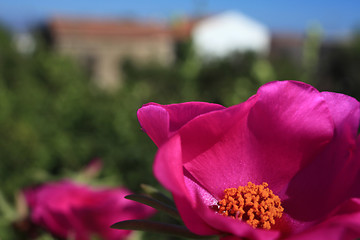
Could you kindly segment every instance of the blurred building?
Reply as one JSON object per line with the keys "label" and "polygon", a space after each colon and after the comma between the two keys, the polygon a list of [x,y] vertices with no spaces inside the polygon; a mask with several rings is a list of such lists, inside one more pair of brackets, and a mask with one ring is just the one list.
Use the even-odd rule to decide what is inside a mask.
{"label": "blurred building", "polygon": [[274,56],[286,54],[296,58],[300,53],[302,43],[301,39],[284,35],[277,35],[273,39],[266,26],[238,12],[231,11],[198,18],[181,19],[172,24],[129,20],[108,20],[56,18],[49,22],[49,31],[55,50],[63,54],[73,57],[86,67],[91,77],[99,87],[107,89],[114,89],[121,86],[123,80],[121,72],[123,60],[132,59],[138,63],[157,62],[161,64],[171,64],[175,57],[175,49],[176,43],[193,39],[195,51],[202,57],[224,57],[233,52],[241,52],[252,51],[264,55],[270,54]]}
{"label": "blurred building", "polygon": [[270,32],[266,26],[249,17],[244,15],[239,12],[230,11],[210,16],[198,22],[194,27],[192,34],[196,51],[200,56],[209,57],[224,57],[233,52],[243,52],[252,51],[261,54],[267,54],[269,50],[271,37]]}
{"label": "blurred building", "polygon": [[98,86],[107,89],[112,89],[121,86],[122,81],[121,74],[121,66],[124,59],[130,58],[139,62],[146,62],[153,61],[166,64],[172,61],[173,57],[173,39],[171,33],[166,25],[158,23],[131,21],[127,20],[119,21],[74,19],[58,18],[50,21],[49,30],[55,49],[59,52],[73,57],[87,68],[91,76]]}

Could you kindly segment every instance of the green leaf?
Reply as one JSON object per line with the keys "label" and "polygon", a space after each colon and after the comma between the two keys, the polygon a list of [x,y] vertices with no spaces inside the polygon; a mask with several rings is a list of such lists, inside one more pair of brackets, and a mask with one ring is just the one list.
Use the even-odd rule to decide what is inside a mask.
{"label": "green leaf", "polygon": [[0,190],[0,214],[2,214],[4,218],[10,221],[14,220],[16,216],[16,213],[14,209],[5,198],[2,192]]}
{"label": "green leaf", "polygon": [[128,221],[124,221],[116,223],[111,226],[111,228],[117,229],[130,230],[134,230],[147,231],[166,234],[196,239],[208,239],[216,236],[203,236],[197,235],[189,231],[186,227],[178,225],[158,222],[155,222],[147,220],[126,220]]}
{"label": "green leaf", "polygon": [[175,204],[172,199],[171,199],[167,196],[154,187],[146,184],[142,184],[140,185],[144,192],[149,195],[155,199],[165,203],[171,206],[175,207]]}
{"label": "green leaf", "polygon": [[176,208],[173,207],[167,204],[155,199],[145,195],[133,194],[132,194],[130,195],[125,196],[125,198],[131,200],[147,205],[154,208],[158,210],[166,213],[172,217],[176,219],[182,220]]}

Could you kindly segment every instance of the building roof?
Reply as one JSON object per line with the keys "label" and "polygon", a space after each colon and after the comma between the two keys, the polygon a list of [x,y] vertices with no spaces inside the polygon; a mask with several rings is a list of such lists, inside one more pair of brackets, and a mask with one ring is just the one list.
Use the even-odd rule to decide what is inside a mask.
{"label": "building roof", "polygon": [[114,38],[121,37],[134,37],[132,38],[143,37],[165,35],[171,35],[171,32],[167,25],[155,22],[142,22],[131,20],[110,20],[88,19],[79,19],[59,18],[55,18],[50,21],[49,27],[52,34],[59,35],[77,35],[85,37],[110,37]]}

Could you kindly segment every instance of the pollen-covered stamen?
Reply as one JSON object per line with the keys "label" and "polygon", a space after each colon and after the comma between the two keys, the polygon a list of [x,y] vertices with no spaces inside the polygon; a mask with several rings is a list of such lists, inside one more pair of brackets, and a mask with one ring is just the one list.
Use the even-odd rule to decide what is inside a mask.
{"label": "pollen-covered stamen", "polygon": [[267,183],[263,183],[260,185],[256,185],[250,182],[245,186],[240,186],[237,188],[228,188],[224,190],[225,195],[223,200],[218,202],[218,213],[227,216],[244,221],[255,228],[271,229],[271,225],[275,224],[275,219],[280,218],[282,215],[284,209],[281,205],[281,199],[270,190]]}

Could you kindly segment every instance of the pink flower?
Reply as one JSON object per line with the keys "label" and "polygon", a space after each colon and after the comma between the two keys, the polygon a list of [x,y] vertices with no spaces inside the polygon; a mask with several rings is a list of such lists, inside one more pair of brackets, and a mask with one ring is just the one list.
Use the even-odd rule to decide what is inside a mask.
{"label": "pink flower", "polygon": [[92,235],[98,236],[105,240],[115,240],[124,239],[131,231],[111,229],[110,226],[119,221],[137,218],[144,218],[148,217],[153,213],[153,209],[144,205],[125,199],[123,198],[130,193],[126,188],[92,188],[69,181],[61,181],[45,184],[35,188],[25,190],[25,197],[31,211],[31,221],[47,230],[56,236],[68,239],[69,238],[77,240],[90,240]]}
{"label": "pink flower", "polygon": [[[243,103],[227,108],[214,104],[195,102],[168,105],[148,104],[139,109],[138,116],[141,126],[159,148],[154,162],[154,173],[157,178],[173,195],[175,203],[184,222],[191,232],[201,235],[220,235],[223,240],[249,239],[353,239],[360,236],[360,162],[358,129],[360,117],[360,106],[358,101],[346,95],[329,92],[319,92],[311,86],[304,83],[292,81],[270,82],[260,88],[256,94]],[[220,210],[225,189],[247,186],[248,182],[255,183],[260,190],[259,185],[265,182],[275,195],[272,200],[280,198],[283,213],[280,207],[270,213],[264,208],[276,206],[265,201],[267,197],[259,196],[263,190],[242,197],[254,200],[248,205],[242,205],[240,197],[224,199],[229,208]],[[278,215],[273,223],[269,223],[265,214]],[[256,211],[255,222],[248,216]],[[222,216],[227,213],[233,217]],[[260,207],[265,211],[262,215]],[[270,230],[264,229],[270,225]],[[242,221],[239,216],[244,216]]]}

